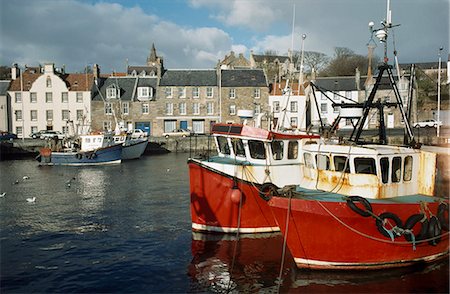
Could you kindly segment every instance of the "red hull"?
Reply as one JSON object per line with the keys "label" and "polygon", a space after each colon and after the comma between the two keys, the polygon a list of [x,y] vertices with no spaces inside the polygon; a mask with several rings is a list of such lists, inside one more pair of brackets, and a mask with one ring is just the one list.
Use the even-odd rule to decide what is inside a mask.
{"label": "red hull", "polygon": [[[289,208],[289,198],[273,197],[269,202],[273,213],[279,224],[284,236],[287,228],[287,243],[291,253],[298,267],[329,269],[357,269],[382,268],[404,266],[433,261],[444,257],[448,254],[449,244],[448,232],[444,232],[440,242],[435,247],[426,242],[417,242],[414,251],[412,243],[407,242],[404,236],[397,237],[393,242],[378,231],[374,218],[361,216],[350,209],[343,200],[331,201],[321,201],[298,198],[292,198],[290,205],[290,215],[287,227],[286,216]],[[392,212],[399,216],[404,223],[410,215],[420,213],[420,205],[416,203],[371,203],[374,214],[379,215],[384,212]],[[436,216],[439,203],[431,202],[426,205],[432,213]]]}
{"label": "red hull", "polygon": [[272,232],[279,231],[277,224],[267,203],[259,195],[258,188],[247,182],[237,181],[237,189],[242,193],[241,202],[235,198],[231,197],[231,192],[235,184],[231,177],[210,169],[198,163],[189,161],[190,187],[191,209],[192,228],[197,231],[206,231],[230,233],[235,232],[238,230],[243,233],[251,233]]}

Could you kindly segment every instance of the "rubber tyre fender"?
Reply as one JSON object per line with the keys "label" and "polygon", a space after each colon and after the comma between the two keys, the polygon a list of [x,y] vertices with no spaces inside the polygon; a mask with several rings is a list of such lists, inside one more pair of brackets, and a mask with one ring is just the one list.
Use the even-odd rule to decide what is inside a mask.
{"label": "rubber tyre fender", "polygon": [[[380,214],[376,220],[376,225],[379,232],[386,237],[390,238],[391,236],[386,231],[383,226],[383,223],[385,219],[389,219],[394,221],[396,226],[400,228],[403,228],[403,225],[401,220],[396,214],[389,212],[385,212],[381,214]],[[394,238],[400,237],[396,234],[394,234]]]}
{"label": "rubber tyre fender", "polygon": [[[423,214],[413,214],[406,220],[405,224],[404,229],[410,230],[419,222],[423,219],[425,215]],[[426,238],[428,234],[428,227],[429,223],[428,219],[425,219],[421,224],[421,229],[419,233],[415,234],[414,233],[415,239],[415,241],[419,241],[425,239],[427,239]],[[406,240],[410,242],[412,242],[412,238],[410,234],[404,234]]]}
{"label": "rubber tyre fender", "polygon": [[270,183],[263,183],[260,188],[259,191],[259,195],[263,200],[268,201],[270,200],[272,196],[279,196],[278,191],[279,188],[275,185],[274,184],[269,182]]}
{"label": "rubber tyre fender", "polygon": [[[347,199],[347,205],[355,212],[364,217],[368,217],[371,216],[372,209],[371,205],[367,199],[359,196],[349,196]],[[363,210],[357,206],[354,202],[361,202],[365,208],[367,210]],[[370,212],[370,213],[368,212],[369,210]]]}
{"label": "rubber tyre fender", "polygon": [[441,236],[441,228],[440,223],[437,217],[436,216],[432,216],[429,221],[428,236],[428,238],[437,238],[428,241],[429,244],[435,246],[439,243],[441,239],[440,234]]}
{"label": "rubber tyre fender", "polygon": [[[446,231],[449,231],[449,204],[447,203],[440,203],[438,207],[437,217],[440,223],[442,229]],[[446,212],[447,216],[446,218],[445,214]]]}
{"label": "rubber tyre fender", "polygon": [[82,160],[82,154],[78,153],[76,154],[76,158],[80,160],[81,158]]}

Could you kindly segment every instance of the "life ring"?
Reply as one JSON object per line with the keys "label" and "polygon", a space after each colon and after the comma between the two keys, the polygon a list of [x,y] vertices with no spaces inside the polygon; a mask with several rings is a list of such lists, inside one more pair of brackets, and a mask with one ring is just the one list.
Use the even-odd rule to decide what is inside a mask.
{"label": "life ring", "polygon": [[428,238],[430,238],[432,239],[428,241],[430,245],[436,246],[440,241],[441,239],[440,234],[441,236],[441,228],[440,223],[437,217],[436,216],[432,216],[430,219],[429,223],[428,234]]}
{"label": "life ring", "polygon": [[391,235],[390,233],[393,229],[386,229],[384,226],[384,222],[387,218],[395,222],[395,226],[394,227],[402,228],[403,227],[402,222],[398,216],[393,213],[389,212],[385,212],[381,214],[380,214],[376,220],[376,225],[378,229],[378,231],[386,237],[391,238],[391,237],[395,238],[399,237],[399,235],[395,233]]}
{"label": "life ring", "polygon": [[78,153],[75,155],[77,159],[81,160],[82,158],[82,154],[80,153]]}
{"label": "life ring", "polygon": [[[421,227],[420,231],[416,234],[414,234],[414,237],[415,241],[419,241],[424,239],[427,237],[428,231],[428,226],[429,222],[427,218],[426,218],[424,214],[414,214],[409,217],[405,223],[404,229],[409,230],[410,230],[419,222],[421,223]],[[407,234],[404,234],[406,240],[410,242],[412,241],[412,237],[411,234],[405,233]]]}
{"label": "life ring", "polygon": [[278,190],[279,188],[275,185],[274,184],[269,182],[270,183],[263,183],[260,188],[259,191],[259,195],[263,200],[268,201],[270,200],[272,196],[277,196],[279,195]]}
{"label": "life ring", "polygon": [[[358,196],[351,196],[347,198],[347,205],[355,212],[359,214],[364,217],[368,217],[372,215],[372,209],[371,205],[368,200],[362,197]],[[357,206],[354,202],[361,202],[365,208],[365,210],[362,209]]]}
{"label": "life ring", "polygon": [[448,203],[440,203],[438,207],[437,217],[443,230],[449,231],[449,207]]}

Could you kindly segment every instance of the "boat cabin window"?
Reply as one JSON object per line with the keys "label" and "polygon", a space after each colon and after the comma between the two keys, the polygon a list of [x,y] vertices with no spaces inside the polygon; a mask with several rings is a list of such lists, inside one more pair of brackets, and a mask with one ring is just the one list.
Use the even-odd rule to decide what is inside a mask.
{"label": "boat cabin window", "polygon": [[232,144],[234,151],[235,155],[245,157],[245,152],[244,145],[241,139],[237,138],[233,138],[232,140]]}
{"label": "boat cabin window", "polygon": [[284,142],[282,141],[278,141],[276,140],[272,142],[271,145],[273,157],[273,159],[277,160],[281,160],[283,158],[283,154]]}
{"label": "boat cabin window", "polygon": [[394,157],[392,160],[392,172],[391,179],[392,183],[395,183],[400,182],[401,176],[401,157]]}
{"label": "boat cabin window", "polygon": [[298,141],[289,141],[288,144],[288,159],[297,159],[298,157]]}
{"label": "boat cabin window", "polygon": [[309,168],[314,168],[314,161],[313,156],[309,153],[305,152],[304,155],[305,166]]}
{"label": "boat cabin window", "polygon": [[389,158],[385,157],[383,157],[380,159],[381,175],[382,179],[382,183],[388,183],[389,177]]}
{"label": "boat cabin window", "polygon": [[375,159],[371,158],[368,158],[358,157],[354,159],[355,171],[358,174],[375,174],[376,176],[376,170]]}
{"label": "boat cabin window", "polygon": [[250,156],[254,159],[266,159],[265,147],[263,142],[262,141],[250,140],[248,142],[249,152],[250,150]]}
{"label": "boat cabin window", "polygon": [[230,153],[230,149],[228,144],[227,139],[228,138],[224,137],[219,136],[218,138],[217,136],[217,141],[219,149],[219,150],[222,154],[226,154],[229,155]]}
{"label": "boat cabin window", "polygon": [[412,156],[406,156],[404,160],[404,168],[403,181],[410,181],[412,177],[412,172],[413,160]]}
{"label": "boat cabin window", "polygon": [[321,170],[329,170],[330,168],[330,160],[328,156],[329,155],[321,154],[317,154],[316,156],[317,168]]}
{"label": "boat cabin window", "polygon": [[333,156],[334,168],[335,171],[350,173],[350,162],[349,162],[347,157],[345,156]]}

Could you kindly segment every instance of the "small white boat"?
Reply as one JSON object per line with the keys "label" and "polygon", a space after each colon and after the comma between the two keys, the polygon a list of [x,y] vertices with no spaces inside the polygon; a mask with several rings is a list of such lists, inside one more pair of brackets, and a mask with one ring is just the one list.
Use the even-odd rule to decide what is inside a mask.
{"label": "small white boat", "polygon": [[120,135],[114,136],[114,142],[117,144],[122,144],[123,148],[122,149],[122,160],[125,160],[136,159],[140,158],[146,149],[146,148],[148,144],[148,139],[147,137],[139,138],[133,138],[128,134],[126,135]]}

